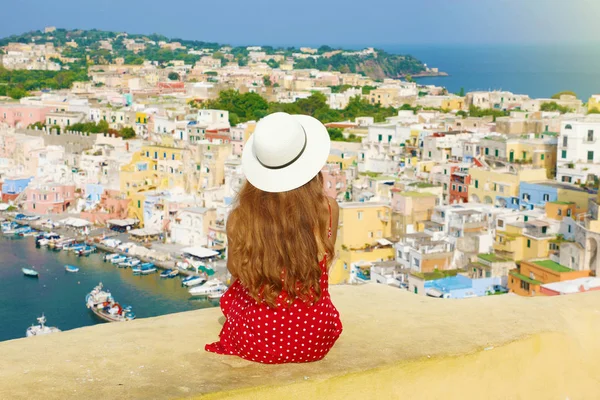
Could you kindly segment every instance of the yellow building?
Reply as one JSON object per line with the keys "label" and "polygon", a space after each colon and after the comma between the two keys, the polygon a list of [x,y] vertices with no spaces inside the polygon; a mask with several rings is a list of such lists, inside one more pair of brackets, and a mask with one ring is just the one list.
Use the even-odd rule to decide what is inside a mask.
{"label": "yellow building", "polygon": [[511,163],[524,164],[530,165],[534,168],[542,168],[546,169],[548,178],[553,178],[556,174],[557,142],[556,144],[555,134],[547,132],[539,135],[525,135],[521,137],[508,139],[498,136],[491,136],[481,140],[480,145],[482,154],[487,157]]}
{"label": "yellow building", "polygon": [[330,281],[333,284],[345,283],[349,281],[352,269],[366,263],[394,259],[394,248],[390,245],[386,245],[385,237],[391,237],[391,207],[384,203],[350,202],[348,203],[340,203],[340,211],[336,249],[337,258],[331,268]]}
{"label": "yellow building", "polygon": [[173,147],[171,138],[164,138],[163,143],[143,146],[140,152],[134,154],[130,163],[123,166],[120,173],[120,188],[122,193],[132,200],[130,204],[130,217],[138,219],[143,225],[143,206],[146,192],[150,191],[171,189],[179,187],[183,189],[185,185],[185,177],[183,169],[183,157],[184,149]]}
{"label": "yellow building", "polygon": [[555,235],[548,232],[549,224],[541,219],[528,222],[521,222],[507,223],[505,231],[497,231],[493,247],[497,255],[516,261],[527,260],[539,258],[549,258],[550,244],[555,238]]}
{"label": "yellow building", "polygon": [[379,104],[383,107],[388,107],[396,105],[399,99],[399,88],[394,86],[390,87],[384,87],[371,90],[369,94],[366,97],[370,104]]}
{"label": "yellow building", "polygon": [[464,97],[454,97],[442,100],[441,108],[445,110],[458,111],[463,110],[463,109],[465,105],[465,101]]}
{"label": "yellow building", "polygon": [[327,160],[327,163],[333,163],[339,165],[342,170],[345,170],[352,166],[357,162],[357,158],[356,154],[350,155],[343,152],[339,152],[339,154],[330,154]]}
{"label": "yellow building", "polygon": [[589,99],[587,105],[588,113],[593,112],[600,112],[600,95],[592,95]]}
{"label": "yellow building", "polygon": [[506,202],[513,198],[519,199],[519,186],[520,182],[532,182],[546,179],[546,170],[542,168],[518,168],[511,166],[509,168],[497,169],[472,168],[469,172],[471,176],[471,185],[469,185],[469,193],[470,201],[491,204],[497,204],[502,206],[506,206]]}

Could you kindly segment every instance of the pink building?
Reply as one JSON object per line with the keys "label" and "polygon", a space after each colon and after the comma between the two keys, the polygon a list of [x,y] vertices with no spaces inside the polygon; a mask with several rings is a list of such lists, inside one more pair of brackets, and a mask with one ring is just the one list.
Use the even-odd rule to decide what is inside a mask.
{"label": "pink building", "polygon": [[332,164],[327,164],[322,168],[321,172],[323,176],[323,180],[325,192],[327,196],[337,199],[345,194],[347,188],[345,171],[342,171],[340,165],[331,163]]}
{"label": "pink building", "polygon": [[23,205],[26,211],[38,214],[58,214],[66,211],[68,207],[74,204],[75,196],[75,186],[55,183],[42,184],[32,185],[26,189],[26,199]]}
{"label": "pink building", "polygon": [[114,219],[125,219],[128,215],[128,209],[131,199],[124,198],[120,191],[116,190],[104,190],[101,196],[100,201],[94,210],[82,212],[80,218],[85,219],[95,224],[105,225],[107,220]]}
{"label": "pink building", "polygon": [[51,111],[51,107],[45,107],[32,105],[12,104],[0,104],[0,123],[6,123],[10,127],[25,128],[31,124],[38,122],[44,122],[47,113]]}

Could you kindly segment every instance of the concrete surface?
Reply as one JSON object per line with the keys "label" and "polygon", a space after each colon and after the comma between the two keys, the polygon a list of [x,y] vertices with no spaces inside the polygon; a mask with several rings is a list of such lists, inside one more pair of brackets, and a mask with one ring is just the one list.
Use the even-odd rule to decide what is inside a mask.
{"label": "concrete surface", "polygon": [[272,366],[251,363],[234,357],[205,353],[204,344],[218,339],[220,309],[200,310],[129,322],[97,325],[48,336],[0,342],[0,399],[141,399],[210,398],[268,399],[272,398],[383,399],[392,398],[497,399],[597,399],[600,378],[596,371],[600,363],[600,292],[548,298],[526,298],[508,295],[461,300],[427,298],[382,285],[371,284],[360,286],[331,287],[332,297],[341,314],[345,331],[325,360],[316,363]]}

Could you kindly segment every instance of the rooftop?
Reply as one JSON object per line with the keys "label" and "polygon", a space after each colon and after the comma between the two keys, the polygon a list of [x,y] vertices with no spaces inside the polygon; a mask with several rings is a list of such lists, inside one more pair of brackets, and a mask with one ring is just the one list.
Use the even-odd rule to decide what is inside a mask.
{"label": "rooftop", "polygon": [[552,270],[560,273],[569,272],[573,271],[571,269],[564,266],[551,260],[541,260],[537,261],[532,261],[533,264]]}
{"label": "rooftop", "polygon": [[478,257],[488,262],[503,262],[510,261],[502,257],[500,257],[493,253],[488,253],[490,254],[478,254]]}
{"label": "rooftop", "polygon": [[381,285],[368,284],[359,286],[333,286],[331,296],[340,313],[344,327],[341,338],[322,362],[291,365],[260,365],[229,356],[215,355],[204,351],[204,344],[216,340],[222,319],[220,309],[213,308],[113,324],[103,324],[50,335],[0,343],[0,398],[82,399],[87,398],[170,399],[174,398],[203,399],[272,399],[284,397],[342,399],[396,398],[399,393],[411,393],[411,398],[478,399],[531,398],[591,398],[597,391],[597,376],[575,371],[595,371],[600,352],[596,337],[600,327],[600,293],[594,292],[564,296],[527,298],[512,295],[490,296],[465,300],[443,300],[414,295],[405,291]]}
{"label": "rooftop", "polygon": [[434,194],[426,192],[418,192],[410,191],[408,192],[400,192],[398,193],[402,196],[411,197],[437,197]]}

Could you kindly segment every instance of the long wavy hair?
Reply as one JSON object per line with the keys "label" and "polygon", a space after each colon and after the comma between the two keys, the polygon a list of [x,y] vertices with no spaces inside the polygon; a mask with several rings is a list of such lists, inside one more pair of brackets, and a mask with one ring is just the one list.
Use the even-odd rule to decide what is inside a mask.
{"label": "long wavy hair", "polygon": [[320,258],[326,255],[328,264],[334,252],[333,245],[328,237],[329,217],[327,211],[327,200],[324,192],[322,175],[320,173],[302,187],[287,192],[273,193],[263,191],[246,182],[238,194],[235,207],[229,215],[227,225],[228,247],[228,268],[233,277],[239,280],[257,302],[264,302],[272,307],[277,307],[279,294],[285,293],[283,297],[290,305],[296,298],[311,304],[315,302],[321,297],[320,280],[322,273],[319,264]]}

